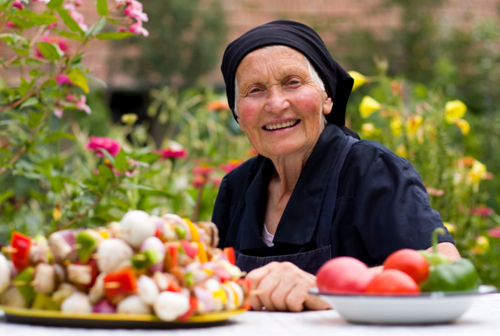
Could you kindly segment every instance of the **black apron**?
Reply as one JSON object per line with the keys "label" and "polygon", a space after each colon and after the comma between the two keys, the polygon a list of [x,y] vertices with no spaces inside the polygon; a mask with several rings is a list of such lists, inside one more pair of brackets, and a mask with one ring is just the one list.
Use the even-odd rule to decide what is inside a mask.
{"label": "black apron", "polygon": [[243,271],[248,272],[274,261],[279,262],[291,262],[303,270],[315,275],[318,270],[324,263],[332,258],[331,251],[330,233],[335,206],[340,174],[342,168],[346,157],[352,145],[359,140],[346,136],[341,152],[331,174],[319,219],[316,235],[316,249],[311,251],[301,253],[286,255],[262,257],[251,256],[240,253],[236,253],[237,261],[237,266]]}

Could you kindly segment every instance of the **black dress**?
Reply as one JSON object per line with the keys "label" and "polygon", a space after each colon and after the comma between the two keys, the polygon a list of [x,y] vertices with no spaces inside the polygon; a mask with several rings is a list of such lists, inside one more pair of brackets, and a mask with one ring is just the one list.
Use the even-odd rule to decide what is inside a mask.
{"label": "black dress", "polygon": [[[316,236],[319,219],[323,204],[335,204],[329,237],[332,257],[341,256],[352,256],[371,266],[380,265],[390,253],[402,248],[425,249],[431,246],[431,233],[437,227],[444,227],[438,212],[430,207],[426,190],[418,174],[410,163],[376,142],[364,140],[356,142],[348,153],[339,175],[337,197],[330,202],[324,199],[335,162],[347,136],[335,125],[328,124],[319,139],[303,170],[281,218],[273,241],[274,246],[268,247],[261,238],[266,207],[268,185],[275,168],[270,160],[259,155],[247,161],[224,177],[215,204],[212,221],[218,226],[220,237],[219,247],[233,246],[237,254],[260,257],[272,257],[299,254],[316,250],[318,240]],[[448,233],[439,237],[439,242],[454,242]]]}

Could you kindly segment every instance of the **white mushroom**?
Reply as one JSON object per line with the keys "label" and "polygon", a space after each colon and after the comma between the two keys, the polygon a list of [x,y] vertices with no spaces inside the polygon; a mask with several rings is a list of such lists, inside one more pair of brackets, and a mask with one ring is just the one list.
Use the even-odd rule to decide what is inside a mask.
{"label": "white mushroom", "polygon": [[190,306],[190,302],[188,297],[181,293],[170,292],[166,291],[159,294],[156,299],[153,306],[155,313],[161,320],[166,321],[172,321],[179,317],[183,315],[189,310]]}
{"label": "white mushroom", "polygon": [[174,225],[174,226],[179,225],[184,228],[185,232],[185,235],[183,239],[190,241],[192,240],[192,237],[190,229],[188,224],[179,216],[175,214],[166,214],[161,217],[168,223]]}
{"label": "white mushroom", "polygon": [[89,265],[85,265],[71,264],[67,266],[68,280],[74,284],[87,285],[91,284],[92,280],[92,267]]}
{"label": "white mushroom", "polygon": [[96,304],[103,298],[104,298],[104,285],[103,278],[108,274],[104,273],[100,273],[97,277],[95,282],[91,289],[89,291],[89,299],[91,303],[95,305]]}
{"label": "white mushroom", "polygon": [[60,259],[63,260],[67,259],[70,255],[73,250],[73,248],[64,238],[59,232],[55,232],[50,235],[49,240],[49,245],[54,254]]}
{"label": "white mushroom", "polygon": [[110,273],[119,269],[123,262],[128,260],[132,257],[134,253],[131,247],[124,242],[123,240],[115,238],[107,239],[100,243],[97,250],[97,256],[98,254],[97,262],[99,270],[104,273]]}
{"label": "white mushroom", "polygon": [[148,305],[153,305],[154,301],[159,293],[159,289],[154,280],[153,281],[150,277],[143,275],[141,275],[138,280],[137,285],[138,283],[138,288],[139,296],[144,303]]}
{"label": "white mushroom", "polygon": [[3,305],[10,307],[19,308],[27,308],[28,306],[27,302],[26,301],[21,293],[17,287],[11,287],[5,291],[0,297],[0,304]]}
{"label": "white mushroom", "polygon": [[122,236],[125,241],[135,248],[139,248],[146,238],[154,236],[156,231],[156,227],[154,223],[149,214],[143,211],[139,210],[133,210],[126,213],[122,218],[120,224],[121,224]]}
{"label": "white mushroom", "polygon": [[43,294],[48,294],[52,293],[55,289],[56,281],[56,272],[53,266],[45,263],[41,263],[36,266],[35,270],[35,274],[34,278],[33,285],[35,292]]}
{"label": "white mushroom", "polygon": [[89,300],[88,296],[80,292],[75,292],[65,300],[61,303],[61,311],[64,313],[92,313],[92,306]]}
{"label": "white mushroom", "polygon": [[10,283],[10,277],[11,273],[9,264],[7,260],[2,253],[1,255],[0,253],[0,294],[2,294],[8,287]]}
{"label": "white mushroom", "polygon": [[140,297],[136,295],[133,295],[126,298],[120,302],[117,306],[117,313],[128,314],[151,314],[152,310],[149,306],[142,301]]}

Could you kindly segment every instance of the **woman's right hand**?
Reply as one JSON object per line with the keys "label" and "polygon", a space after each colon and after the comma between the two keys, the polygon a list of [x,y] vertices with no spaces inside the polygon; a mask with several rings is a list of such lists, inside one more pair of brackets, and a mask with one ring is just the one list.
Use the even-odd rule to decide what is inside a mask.
{"label": "woman's right hand", "polygon": [[253,290],[257,290],[262,293],[252,295],[250,302],[252,309],[258,311],[264,308],[269,311],[291,311],[296,312],[304,310],[321,310],[330,309],[330,305],[317,296],[309,294],[309,290],[316,286],[316,276],[302,270],[295,265],[289,262],[272,262],[262,267],[254,270],[248,273],[246,279],[250,281]]}

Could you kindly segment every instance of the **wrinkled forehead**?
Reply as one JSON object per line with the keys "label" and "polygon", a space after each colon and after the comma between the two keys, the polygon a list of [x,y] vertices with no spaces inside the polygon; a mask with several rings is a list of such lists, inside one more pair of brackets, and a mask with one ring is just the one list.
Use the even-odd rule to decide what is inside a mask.
{"label": "wrinkled forehead", "polygon": [[261,73],[264,67],[270,66],[280,72],[286,72],[293,69],[301,68],[307,71],[307,62],[305,56],[298,51],[289,47],[280,45],[276,45],[274,46],[269,46],[257,49],[247,54],[242,60],[238,66],[235,76],[237,81],[240,82],[242,78],[249,78],[257,76]]}

